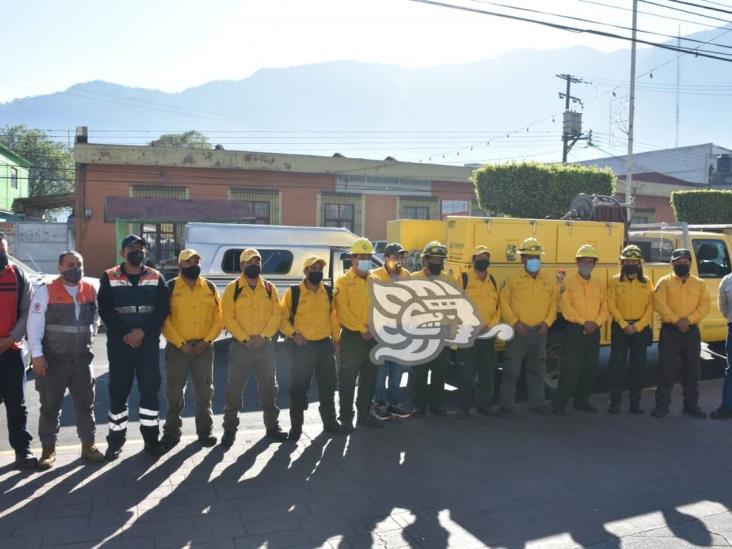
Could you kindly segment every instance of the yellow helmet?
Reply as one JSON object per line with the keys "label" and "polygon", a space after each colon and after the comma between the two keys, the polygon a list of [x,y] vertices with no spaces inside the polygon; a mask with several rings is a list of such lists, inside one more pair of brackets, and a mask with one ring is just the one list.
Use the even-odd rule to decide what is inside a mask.
{"label": "yellow helmet", "polygon": [[536,237],[529,237],[524,240],[520,245],[518,249],[518,255],[544,255],[544,248]]}
{"label": "yellow helmet", "polygon": [[576,259],[585,258],[590,258],[599,259],[599,255],[596,248],[590,244],[583,244],[578,250],[576,254]]}
{"label": "yellow helmet", "polygon": [[358,238],[352,245],[351,249],[351,253],[356,255],[361,254],[371,254],[376,253],[373,244],[366,238]]}
{"label": "yellow helmet", "polygon": [[424,248],[422,252],[422,256],[432,256],[447,257],[447,247],[443,244],[438,241],[432,241],[427,244]]}
{"label": "yellow helmet", "polygon": [[637,245],[631,244],[622,249],[619,260],[630,259],[643,261],[642,251]]}

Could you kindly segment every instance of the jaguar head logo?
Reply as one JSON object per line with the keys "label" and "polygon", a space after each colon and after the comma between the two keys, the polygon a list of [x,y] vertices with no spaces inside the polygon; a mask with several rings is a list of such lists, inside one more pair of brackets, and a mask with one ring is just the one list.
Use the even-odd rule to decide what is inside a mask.
{"label": "jaguar head logo", "polygon": [[[380,364],[388,360],[407,365],[418,365],[434,360],[445,346],[470,347],[479,335],[481,324],[475,304],[455,286],[443,280],[410,280],[387,282],[371,279],[369,285],[371,297],[370,324],[377,343],[371,353],[373,363]],[[499,333],[491,330],[491,338]]]}

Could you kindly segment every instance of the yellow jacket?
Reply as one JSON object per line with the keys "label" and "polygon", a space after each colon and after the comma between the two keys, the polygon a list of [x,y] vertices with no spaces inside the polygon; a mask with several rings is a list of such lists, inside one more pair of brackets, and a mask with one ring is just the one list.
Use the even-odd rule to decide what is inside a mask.
{"label": "yellow jacket", "polygon": [[381,267],[375,270],[370,273],[373,278],[383,281],[402,280],[408,279],[412,277],[412,274],[404,267],[400,270],[399,275],[397,279],[392,278],[388,271],[387,271],[386,267]]}
{"label": "yellow jacket", "polygon": [[416,279],[439,280],[451,283],[456,286],[457,282],[456,279],[452,277],[443,271],[437,276],[429,275],[425,268],[421,270],[413,272],[411,274],[411,278]]}
{"label": "yellow jacket", "polygon": [[494,281],[491,278],[490,274],[487,274],[484,280],[480,279],[473,269],[465,273],[468,277],[467,281],[467,285],[464,290],[467,296],[474,302],[478,309],[480,319],[483,325],[490,327],[498,323],[500,315],[499,300],[499,293]]}
{"label": "yellow jacket", "polygon": [[594,278],[586,280],[578,273],[566,278],[564,284],[564,290],[561,296],[560,309],[565,319],[569,322],[580,324],[591,321],[600,326],[606,322],[608,314],[606,291],[601,282]]}
{"label": "yellow jacket", "polygon": [[535,326],[544,321],[550,327],[556,319],[558,305],[559,287],[554,277],[541,270],[534,278],[523,268],[506,280],[500,292],[499,303],[502,318],[512,326],[519,321],[528,326]]}
{"label": "yellow jacket", "polygon": [[[255,335],[268,338],[273,337],[278,330],[281,320],[281,311],[278,294],[276,287],[268,282],[269,292],[263,278],[259,277],[254,290],[249,287],[246,277],[242,274],[239,279],[233,281],[226,287],[223,298],[223,323],[228,332],[238,341],[243,342]],[[234,299],[235,289],[238,282],[240,290],[238,299]]]}
{"label": "yellow jacket", "polygon": [[370,295],[369,297],[368,279],[370,275],[364,278],[358,275],[353,268],[336,280],[335,288],[335,296],[334,300],[337,316],[342,326],[349,330],[364,333],[368,331]]}
{"label": "yellow jacket", "polygon": [[710,307],[710,297],[705,282],[691,273],[684,284],[673,272],[658,280],[654,293],[654,305],[663,322],[674,324],[682,318],[686,317],[691,324],[697,324],[708,314]]}
{"label": "yellow jacket", "polygon": [[282,318],[279,330],[286,336],[291,337],[295,332],[299,333],[306,339],[310,341],[318,341],[330,337],[335,341],[339,341],[340,333],[340,326],[336,312],[335,306],[331,304],[330,300],[322,282],[314,292],[309,289],[303,280],[299,286],[299,294],[297,310],[294,320],[294,327],[290,320],[292,301],[292,289],[288,288],[281,301],[281,312]]}
{"label": "yellow jacket", "polygon": [[174,280],[174,289],[170,296],[170,312],[163,325],[162,332],[165,338],[172,344],[180,348],[188,341],[201,340],[212,342],[218,337],[222,329],[222,308],[220,295],[217,289],[204,278],[199,276],[191,289],[182,277],[178,276]]}
{"label": "yellow jacket", "polygon": [[628,320],[635,320],[636,330],[641,331],[651,324],[653,312],[653,286],[650,279],[646,278],[646,283],[642,282],[637,278],[621,280],[619,273],[610,279],[607,289],[607,303],[608,309],[614,320],[624,330],[628,325]]}

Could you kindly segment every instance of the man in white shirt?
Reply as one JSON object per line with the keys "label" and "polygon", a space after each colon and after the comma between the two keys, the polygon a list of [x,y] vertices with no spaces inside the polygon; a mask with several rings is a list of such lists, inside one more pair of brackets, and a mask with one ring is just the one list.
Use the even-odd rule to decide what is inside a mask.
{"label": "man in white shirt", "polygon": [[719,289],[718,300],[718,306],[723,316],[727,319],[728,325],[728,333],[726,343],[727,366],[725,374],[725,381],[723,391],[722,402],[718,409],[714,410],[711,414],[711,419],[727,419],[732,418],[732,274],[728,274],[721,280]]}
{"label": "man in white shirt", "polygon": [[83,258],[77,251],[65,251],[59,257],[59,276],[44,283],[35,293],[31,303],[27,326],[27,334],[41,407],[39,422],[39,436],[43,448],[39,468],[43,470],[51,468],[55,464],[56,454],[55,448],[60,426],[61,408],[65,392],[68,387],[73,402],[78,434],[82,442],[81,456],[88,462],[99,463],[105,459],[95,446],[94,389],[95,382],[91,363],[93,358],[92,343],[99,325],[96,298],[97,291],[93,284],[83,278]]}

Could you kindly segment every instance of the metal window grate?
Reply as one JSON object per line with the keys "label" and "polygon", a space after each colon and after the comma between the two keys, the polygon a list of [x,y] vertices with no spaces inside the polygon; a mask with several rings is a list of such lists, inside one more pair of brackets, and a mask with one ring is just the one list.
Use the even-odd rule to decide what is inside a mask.
{"label": "metal window grate", "polygon": [[131,198],[156,199],[188,199],[188,188],[184,186],[150,185],[131,185],[129,193]]}
{"label": "metal window grate", "polygon": [[255,219],[254,223],[259,224],[280,224],[280,194],[278,190],[272,189],[253,188],[245,187],[231,187],[229,190],[229,199],[247,203],[251,208],[254,213]]}
{"label": "metal window grate", "polygon": [[319,214],[319,225],[326,227],[342,227],[347,229],[356,234],[362,234],[363,228],[363,195],[357,194],[343,193],[323,192],[321,195],[321,202]]}
{"label": "metal window grate", "polygon": [[400,197],[399,202],[399,219],[409,219],[432,220],[438,219],[438,210],[439,202],[437,198],[431,197]]}

